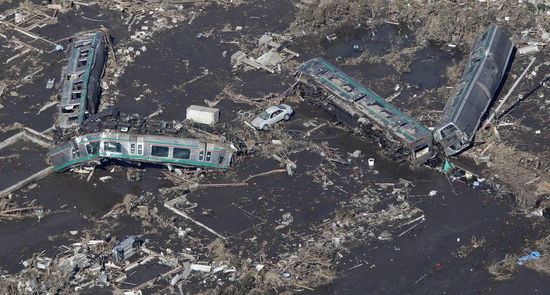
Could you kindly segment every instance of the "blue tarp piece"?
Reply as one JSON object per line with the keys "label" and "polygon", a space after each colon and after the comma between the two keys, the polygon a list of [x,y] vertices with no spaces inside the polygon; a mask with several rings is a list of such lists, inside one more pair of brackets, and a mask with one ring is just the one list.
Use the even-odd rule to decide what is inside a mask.
{"label": "blue tarp piece", "polygon": [[447,160],[449,159],[445,159],[444,165],[443,166],[443,170],[444,172],[448,172],[450,171],[454,168],[452,164]]}
{"label": "blue tarp piece", "polygon": [[527,261],[531,260],[538,259],[543,256],[537,251],[533,251],[528,255],[523,256],[519,258],[518,259],[518,264],[521,265]]}

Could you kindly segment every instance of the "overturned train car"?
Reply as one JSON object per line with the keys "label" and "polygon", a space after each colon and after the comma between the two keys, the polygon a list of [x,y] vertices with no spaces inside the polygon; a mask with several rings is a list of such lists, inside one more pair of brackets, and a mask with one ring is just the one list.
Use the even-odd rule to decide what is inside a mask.
{"label": "overturned train car", "polygon": [[513,44],[501,29],[492,25],[475,41],[462,77],[452,96],[448,99],[441,119],[433,133],[416,121],[400,111],[386,101],[321,58],[315,58],[306,62],[299,67],[298,72],[307,76],[313,81],[313,87],[302,83],[297,85],[305,92],[306,98],[315,104],[321,106],[347,125],[353,128],[358,127],[365,129],[370,127],[363,118],[368,118],[379,131],[377,137],[382,141],[400,144],[406,148],[398,150],[400,154],[408,156],[412,164],[420,164],[434,157],[441,151],[446,155],[453,155],[467,148],[471,143],[478,127],[501,83],[509,64],[514,48]]}
{"label": "overturned train car", "polygon": [[351,128],[361,127],[368,132],[373,132],[371,127],[376,127],[381,132],[385,134],[377,138],[385,141],[385,147],[398,151],[401,157],[406,157],[414,164],[420,164],[432,158],[435,152],[432,142],[432,136],[431,131],[409,116],[400,111],[388,102],[323,59],[317,57],[306,62],[299,67],[298,72],[307,76],[314,82],[313,84],[319,86],[330,94],[317,93],[317,87],[299,83],[299,91],[308,92],[304,93],[307,99],[320,106],[335,116]]}
{"label": "overturned train car", "polygon": [[115,159],[133,162],[141,162],[157,164],[168,164],[183,167],[201,167],[228,168],[232,160],[234,148],[229,145],[190,138],[181,138],[157,135],[143,135],[112,131],[104,131],[104,132],[84,134],[53,148],[48,155],[55,170],[59,172],[75,167],[94,166],[100,164],[102,159]]}
{"label": "overturned train car", "polygon": [[67,65],[62,68],[60,104],[56,125],[63,130],[77,126],[85,121],[87,116],[95,113],[98,108],[100,92],[100,79],[103,74],[106,60],[106,48],[104,40],[104,34],[99,31],[97,32],[80,34],[71,42]]}
{"label": "overturned train car", "polygon": [[469,147],[480,124],[504,76],[514,49],[513,44],[501,29],[496,26],[492,25],[474,43],[462,76],[452,96],[448,99],[441,119],[434,131],[434,139],[446,155],[453,155]]}

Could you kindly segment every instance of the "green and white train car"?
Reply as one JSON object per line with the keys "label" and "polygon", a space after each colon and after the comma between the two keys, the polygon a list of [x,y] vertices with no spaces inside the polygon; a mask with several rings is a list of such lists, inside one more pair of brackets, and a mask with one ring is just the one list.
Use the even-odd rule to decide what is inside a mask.
{"label": "green and white train car", "polygon": [[230,166],[235,149],[232,145],[212,142],[208,142],[190,138],[183,138],[155,135],[141,135],[116,132],[102,132],[81,135],[68,142],[64,143],[53,148],[48,155],[56,171],[64,171],[73,167],[86,166],[92,166],[100,164],[102,159],[116,159],[134,162],[142,162],[158,164],[167,164],[184,167],[203,167],[226,168]]}

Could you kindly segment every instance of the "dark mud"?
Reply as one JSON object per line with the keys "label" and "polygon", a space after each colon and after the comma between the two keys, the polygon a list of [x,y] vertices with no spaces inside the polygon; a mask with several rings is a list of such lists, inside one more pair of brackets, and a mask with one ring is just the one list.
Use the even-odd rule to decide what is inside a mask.
{"label": "dark mud", "polygon": [[44,161],[47,152],[46,148],[39,146],[34,143],[24,139],[21,139],[13,144],[0,150],[0,157],[4,157],[0,162],[0,171],[5,171],[0,180],[0,190],[2,190],[17,182],[22,180],[30,175],[39,171],[47,167],[47,165]]}
{"label": "dark mud", "polygon": [[[293,236],[313,233],[312,227],[334,216],[339,204],[380,182],[398,182],[402,178],[411,181],[415,186],[408,201],[424,210],[426,221],[396,240],[349,244],[341,264],[336,266],[340,278],[331,284],[306,294],[516,294],[540,294],[550,282],[548,277],[521,268],[512,281],[494,282],[485,267],[511,253],[521,251],[528,240],[538,237],[539,229],[523,216],[512,214],[512,201],[485,194],[458,183],[449,183],[445,176],[426,167],[413,169],[405,164],[395,163],[383,157],[377,145],[338,128],[323,127],[310,137],[316,143],[326,143],[343,155],[350,165],[336,164],[338,174],[328,175],[335,183],[325,189],[309,173],[328,161],[317,153],[306,150],[290,156],[298,167],[294,178],[282,173],[257,178],[247,187],[202,189],[189,195],[188,199],[199,204],[192,216],[229,237],[230,250],[245,257],[255,257],[260,251],[269,256],[298,249],[302,246],[288,243]],[[261,72],[233,72],[228,57],[239,48],[230,41],[246,37],[245,49],[254,48],[255,38],[267,31],[283,33],[294,18],[292,5],[285,1],[256,1],[236,7],[210,6],[189,25],[185,22],[156,36],[146,44],[147,49],[130,64],[116,87],[120,92],[117,102],[122,112],[148,115],[161,106],[164,111],[156,118],[168,120],[182,120],[187,105],[203,103],[204,99],[213,100],[229,84],[235,93],[254,98],[286,90],[294,80],[288,75],[272,75]],[[77,173],[55,174],[39,182],[37,187],[14,194],[17,200],[36,200],[51,212],[39,222],[34,218],[0,223],[0,234],[7,243],[0,243],[0,265],[10,273],[21,269],[20,261],[44,250],[49,257],[55,255],[60,245],[79,241],[79,236],[71,237],[68,230],[80,231],[95,227],[87,217],[101,217],[128,194],[155,196],[159,189],[172,185],[161,174],[165,167],[144,166],[140,183],[126,180],[126,167],[107,165],[96,171],[90,182]],[[323,36],[307,36],[296,39],[293,49],[301,53],[300,62],[315,56],[326,57],[354,77],[385,97],[392,95],[397,80],[404,92],[395,99],[395,104],[408,110],[429,102],[433,108],[442,109],[446,96],[434,102],[423,96],[428,91],[446,85],[445,70],[460,56],[441,47],[429,46],[419,51],[408,73],[399,73],[387,65],[378,63],[342,64],[336,57],[353,58],[367,50],[378,56],[399,48],[411,46],[413,39],[405,29],[386,24],[376,30],[348,28],[336,32],[338,39],[330,42]],[[56,108],[34,115],[55,91],[44,89],[47,78],[58,77],[64,56],[61,52],[42,55],[47,66],[35,79],[18,90],[24,97],[3,97],[0,118],[4,124],[19,122],[38,130],[49,128]],[[55,41],[79,31],[107,26],[115,43],[127,37],[126,27],[114,21],[121,17],[113,11],[84,7],[79,14],[62,14],[57,25],[42,29],[41,34]],[[22,142],[2,151],[1,156],[17,152],[23,155],[15,167],[9,162],[0,164],[3,187],[44,166],[44,151]],[[205,182],[222,183],[241,181],[252,175],[280,167],[275,160],[252,156],[239,161],[238,165],[226,173],[210,173]],[[304,121],[333,122],[333,118],[309,104],[295,104],[296,115],[282,127],[301,135],[311,128],[303,125]],[[146,232],[139,218],[123,217],[101,238]],[[222,100],[219,104],[222,122],[229,122],[239,109],[255,111],[251,105]],[[181,243],[166,240],[172,233],[164,230],[144,236],[151,240],[153,247],[181,247]],[[142,269],[129,281],[138,284],[167,270],[155,263]],[[475,249],[464,258],[454,257],[461,246],[469,245],[473,236],[487,240],[483,247]],[[274,230],[285,213],[291,213],[294,219],[291,225],[281,230]],[[161,215],[172,216],[175,226],[188,227],[192,225],[162,208]],[[353,169],[362,170],[363,179],[346,178]],[[207,38],[195,38],[198,32],[213,32]],[[215,239],[201,229],[194,228],[198,235]],[[368,168],[367,159],[375,157],[375,168]],[[102,20],[98,22],[82,20],[81,15]],[[227,24],[232,28],[243,26],[242,31],[224,30]],[[357,149],[364,155],[359,158],[349,157]],[[101,294],[105,291],[97,289],[83,294]],[[103,183],[98,179],[103,176],[113,176]],[[209,74],[189,83],[207,70]],[[190,290],[199,291],[201,286],[189,286]],[[426,195],[432,190],[437,190],[435,197]]]}
{"label": "dark mud", "polygon": [[403,80],[424,90],[432,89],[446,86],[447,82],[444,76],[447,68],[453,63],[453,54],[434,44],[430,44],[416,53],[415,58],[411,66],[411,71],[403,75]]}
{"label": "dark mud", "polygon": [[[360,56],[365,51],[374,56],[381,56],[392,50],[398,50],[413,45],[414,40],[414,36],[410,30],[403,26],[397,26],[389,24],[384,24],[374,29],[360,27],[353,27],[345,26],[336,30],[334,34],[326,38],[322,38],[320,43],[326,50],[326,56],[330,58],[351,58]],[[335,40],[329,40],[331,36],[337,37]]]}
{"label": "dark mud", "polygon": [[[454,184],[457,196],[450,190],[447,181],[441,177],[437,180],[428,184],[422,182],[426,177],[410,179],[417,185],[416,190],[435,189],[439,191],[436,197],[418,201],[415,205],[421,208],[427,216],[427,221],[406,235],[391,242],[382,242],[350,247],[351,254],[347,256],[348,262],[339,266],[343,278],[335,283],[310,294],[358,294],[365,292],[372,294],[517,294],[512,289],[508,290],[504,287],[511,283],[494,282],[486,270],[490,262],[500,260],[505,254],[521,251],[523,241],[537,235],[538,228],[533,228],[527,219],[509,215],[510,203],[496,200],[491,196],[473,190],[464,185]],[[524,294],[538,294],[550,281],[548,277],[536,275],[530,278]],[[472,237],[483,238],[487,241],[481,248],[475,249],[465,258],[457,258],[456,254],[462,246],[469,245]],[[361,264],[358,268],[347,270]]]}

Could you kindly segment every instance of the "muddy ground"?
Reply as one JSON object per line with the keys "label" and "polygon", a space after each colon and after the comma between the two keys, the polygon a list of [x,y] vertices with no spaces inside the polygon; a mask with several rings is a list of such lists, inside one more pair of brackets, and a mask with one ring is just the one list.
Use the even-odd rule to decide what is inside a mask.
{"label": "muddy ground", "polygon": [[[258,173],[283,168],[269,155],[275,150],[297,164],[294,177],[282,172],[252,179],[247,186],[199,189],[185,195],[188,201],[198,205],[187,212],[194,218],[227,237],[226,247],[216,247],[216,237],[163,207],[165,201],[185,193],[181,190],[166,190],[180,184],[164,167],[149,165],[138,167],[124,163],[107,163],[90,176],[71,172],[54,174],[9,196],[16,204],[34,200],[44,207],[45,217],[0,220],[0,266],[6,278],[13,274],[24,283],[21,262],[40,252],[51,258],[63,251],[62,245],[93,239],[115,240],[129,234],[138,234],[149,239],[148,247],[160,253],[189,253],[206,263],[224,262],[237,268],[239,275],[194,273],[182,283],[183,294],[301,294],[540,294],[550,283],[547,266],[530,263],[518,267],[514,260],[532,251],[548,251],[548,246],[537,242],[548,237],[548,218],[529,214],[548,193],[548,87],[537,87],[549,66],[541,65],[535,75],[531,73],[514,93],[527,96],[500,121],[515,124],[498,127],[500,142],[493,137],[491,129],[479,137],[488,139],[451,161],[477,173],[503,186],[502,190],[479,190],[459,182],[450,182],[444,174],[427,167],[415,167],[385,159],[376,143],[352,134],[325,113],[296,97],[285,98],[296,110],[295,116],[268,132],[254,132],[241,122],[252,119],[239,110],[254,114],[275,101],[294,83],[293,70],[299,63],[316,56],[323,56],[385,98],[393,95],[398,84],[402,92],[391,102],[428,126],[434,126],[460,70],[473,38],[489,23],[503,25],[517,44],[521,31],[549,21],[547,16],[526,4],[500,7],[491,2],[460,5],[414,2],[407,9],[380,1],[358,2],[316,1],[259,1],[172,5],[162,12],[153,6],[140,5],[122,10],[113,2],[75,6],[57,13],[57,22],[32,31],[46,39],[67,44],[63,39],[77,32],[105,27],[111,34],[119,68],[110,63],[104,79],[103,105],[118,105],[122,112],[148,115],[160,109],[157,120],[184,120],[186,106],[220,99],[221,123],[247,132],[259,145],[261,152],[238,159],[229,171],[207,171],[199,183],[236,183]],[[45,89],[47,79],[59,77],[66,53],[54,51],[51,45],[17,36],[45,52],[32,52],[0,66],[5,91],[0,98],[1,141],[16,133],[15,122],[42,132],[53,124],[56,108],[49,108],[37,115],[38,110],[55,96],[56,89]],[[285,33],[293,38],[290,48],[302,55],[284,65],[280,74],[232,69],[229,58],[234,51],[254,49],[257,38],[266,32]],[[46,166],[44,147],[22,140],[0,151],[1,190]],[[139,284],[171,269],[155,263],[134,273],[127,282]],[[66,284],[59,293],[106,294],[133,286],[112,284],[102,287],[95,285],[78,291]],[[500,95],[504,95],[528,62],[528,57],[517,55]],[[169,278],[142,290],[146,294],[179,294],[177,288],[169,287]],[[466,23],[454,19],[446,27],[434,29],[449,12],[465,15]],[[10,43],[3,43],[0,58],[6,60],[15,54]],[[152,34],[140,41],[129,37],[148,26]],[[128,180],[127,170],[138,171],[141,181]],[[473,13],[484,8],[490,16],[481,20]],[[2,11],[17,7],[18,3],[0,3]],[[543,46],[535,66],[549,56]],[[488,163],[481,163],[479,156],[493,142],[483,155],[491,157]],[[178,236],[178,228],[191,228],[187,236]],[[126,21],[132,14],[143,15],[130,25]],[[44,68],[28,80],[21,79],[40,67]],[[167,18],[167,22],[152,29],[156,19]],[[412,184],[401,191],[392,190],[405,182]],[[375,167],[369,167],[366,159],[375,158]],[[284,141],[288,146],[273,144],[272,139]],[[337,38],[329,42],[325,36],[335,33]],[[266,270],[255,271],[257,264],[266,265]],[[284,223],[287,212],[293,217],[290,223]],[[2,34],[16,34],[2,26]],[[406,223],[423,215],[420,223]],[[309,134],[312,127],[326,124]],[[201,31],[208,37],[196,38]],[[113,176],[104,182],[99,178]],[[19,294],[12,288],[7,293]]]}

